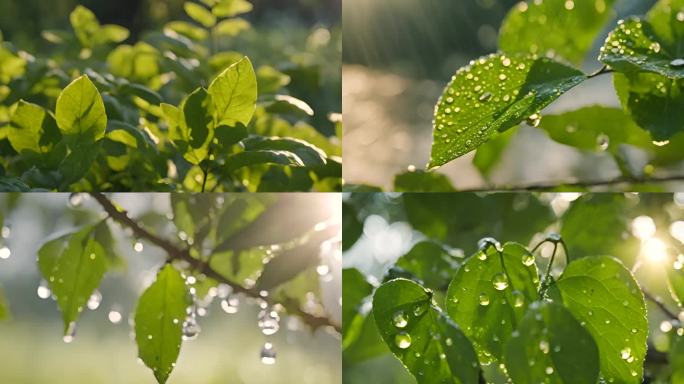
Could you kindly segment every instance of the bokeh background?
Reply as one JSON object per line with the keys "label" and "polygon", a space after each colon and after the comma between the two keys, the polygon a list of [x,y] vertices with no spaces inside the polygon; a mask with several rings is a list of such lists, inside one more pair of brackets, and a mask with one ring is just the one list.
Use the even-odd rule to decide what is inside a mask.
{"label": "bokeh background", "polygon": [[[102,212],[95,201],[86,198],[77,209],[69,205],[69,194],[0,194],[0,209],[10,230],[9,237],[0,240],[0,248],[8,247],[12,252],[8,259],[0,258],[0,285],[11,308],[11,320],[0,322],[2,368],[0,372],[0,383],[24,384],[47,383],[134,384],[155,383],[151,370],[137,361],[137,348],[128,322],[141,292],[153,281],[157,268],[163,263],[164,254],[144,240],[142,252],[134,252],[134,239],[117,225],[110,225],[117,240],[119,252],[127,262],[127,268],[107,273],[100,290],[103,298],[97,310],[85,310],[80,318],[75,339],[69,345],[62,341],[63,323],[55,301],[39,298],[37,291],[41,279],[36,262],[37,250],[48,236],[71,229],[80,224],[94,222]],[[213,302],[206,317],[198,318],[202,331],[196,340],[184,342],[176,367],[169,380],[168,384],[229,383],[261,384],[266,383],[341,383],[340,338],[321,328],[314,333],[295,318],[282,316],[280,331],[269,338],[278,354],[275,365],[263,365],[260,360],[260,351],[265,340],[257,325],[258,305],[242,298],[238,313],[230,314],[223,312],[217,299]],[[171,238],[176,230],[163,218],[171,211],[167,194],[116,194],[112,198],[132,215],[157,228],[161,236]],[[326,310],[340,323],[341,263],[330,262],[330,276],[321,279],[321,295]],[[332,217],[340,217],[340,195],[308,194],[312,205],[329,207]],[[115,324],[109,318],[111,311],[119,312],[123,320]]]}
{"label": "bokeh background", "polygon": [[[428,162],[432,140],[432,120],[435,103],[453,74],[472,59],[496,51],[499,27],[508,10],[519,1],[511,0],[345,0],[343,4],[344,33],[343,46],[343,108],[345,119],[344,152],[344,177],[346,183],[376,185],[390,189],[395,174],[404,172],[411,164],[422,170]],[[523,126],[512,141],[498,166],[489,177],[489,185],[521,184],[577,178],[586,180],[611,179],[620,175],[619,170],[607,154],[586,154],[551,141],[543,131]],[[619,106],[610,76],[603,76],[589,81],[564,95],[544,112],[551,113],[573,110],[580,106],[595,104]],[[471,163],[474,152],[441,168],[439,172],[448,175],[457,188],[484,188],[488,183]],[[583,67],[586,72],[601,67],[596,58],[601,43],[618,18],[633,14],[643,14],[654,4],[655,0],[626,0],[618,2],[616,16],[602,33]]]}

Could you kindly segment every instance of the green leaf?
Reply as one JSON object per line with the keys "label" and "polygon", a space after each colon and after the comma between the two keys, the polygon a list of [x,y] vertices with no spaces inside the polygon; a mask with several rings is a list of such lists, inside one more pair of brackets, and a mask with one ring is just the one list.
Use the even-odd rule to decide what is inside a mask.
{"label": "green leaf", "polygon": [[100,24],[92,11],[80,5],[78,5],[70,15],[70,21],[76,35],[76,36],[83,47],[88,48],[92,48],[94,45],[94,38],[97,34],[100,28]]}
{"label": "green leaf", "polygon": [[503,51],[511,53],[531,53],[543,55],[552,53],[568,60],[575,64],[580,64],[587,54],[597,36],[612,17],[611,8],[615,0],[586,1],[578,0],[547,0],[545,1],[524,1],[513,7],[502,24],[499,36],[499,46]]}
{"label": "green leaf", "polygon": [[325,165],[327,156],[322,150],[303,140],[291,138],[274,137],[270,138],[254,136],[242,141],[245,151],[261,151],[266,150],[291,152],[301,159],[302,163],[306,166],[310,167],[321,166]]}
{"label": "green leaf", "polygon": [[536,302],[531,305],[506,348],[506,365],[507,371],[514,383],[597,384],[599,376],[599,353],[598,348],[591,334],[574,318],[572,314],[561,305],[547,302]]}
{"label": "green leaf", "polygon": [[461,384],[478,383],[479,369],[475,352],[470,342],[461,329],[438,308],[432,305],[432,292],[409,280],[397,279],[384,284],[377,289],[373,298],[373,312],[376,324],[381,335],[392,352],[416,378],[419,383],[450,383]]}
{"label": "green leaf", "polygon": [[395,266],[409,272],[423,282],[425,287],[435,290],[445,290],[459,267],[460,263],[458,259],[450,254],[441,246],[431,241],[422,241],[415,244],[410,251],[399,258],[396,263]]}
{"label": "green leaf", "polygon": [[124,95],[136,96],[146,101],[151,104],[156,105],[161,103],[162,99],[158,93],[143,85],[130,83],[126,83],[120,87],[119,92]]}
{"label": "green leaf", "polygon": [[50,153],[61,139],[61,135],[54,118],[48,111],[37,105],[21,100],[11,118],[8,138],[13,148],[20,153],[27,151],[45,155]]}
{"label": "green leaf", "polygon": [[643,365],[647,348],[648,325],[644,298],[638,285],[630,271],[618,260],[603,256],[585,258],[571,262],[555,284],[567,309],[581,322],[592,335],[599,348],[601,372],[602,377],[609,382],[630,383],[642,383]]}
{"label": "green leaf", "polygon": [[373,312],[372,311],[367,314],[358,316],[354,318],[352,324],[349,325],[346,332],[343,337],[343,364],[354,364],[389,353],[389,349],[380,335],[374,320]]}
{"label": "green leaf", "polygon": [[470,257],[456,273],[448,289],[446,299],[446,308],[450,317],[463,328],[466,335],[472,340],[481,362],[485,364],[503,360],[506,345],[517,325],[522,319],[529,304],[536,300],[539,283],[538,271],[533,258],[524,246],[514,243],[508,243],[504,245],[501,253],[493,246]]}
{"label": "green leaf", "polygon": [[363,225],[358,218],[358,214],[353,205],[343,202],[342,211],[342,228],[343,234],[342,245],[343,251],[347,250],[353,246],[363,233]]}
{"label": "green leaf", "polygon": [[[561,218],[562,228],[560,233],[568,248],[569,255],[573,259],[600,254],[613,254],[616,249],[616,242],[624,242],[622,235],[627,230],[626,205],[624,196],[616,194],[592,194],[583,196],[576,200]],[[592,230],[587,232],[587,223],[591,223]]]}
{"label": "green leaf", "polygon": [[168,263],[158,274],[155,282],[146,289],[140,297],[135,313],[135,332],[140,358],[153,372],[158,382],[162,384],[166,382],[174,367],[179,354],[182,340],[182,329],[187,307],[191,304],[190,298],[185,281],[179,272]]}
{"label": "green leaf", "polygon": [[668,283],[668,287],[672,297],[677,303],[681,307],[684,303],[684,271],[680,269],[671,268],[668,264],[665,268],[667,276]]}
{"label": "green leaf", "polygon": [[211,256],[210,263],[211,268],[218,272],[219,274],[232,281],[242,282],[248,279],[256,282],[261,276],[265,265],[269,260],[273,256],[264,249],[255,248],[253,249],[236,252],[232,250],[216,253]]}
{"label": "green leaf", "polygon": [[249,1],[245,0],[221,0],[212,10],[213,14],[219,17],[232,17],[241,14],[249,12],[253,9],[253,5]]}
{"label": "green leaf", "polygon": [[[612,154],[617,155],[622,144],[627,144],[644,149],[654,151],[659,147],[652,143],[650,136],[633,122],[633,120],[620,109],[600,106],[588,106],[575,111],[568,112],[558,115],[545,116],[539,127],[545,130],[554,141],[579,149],[591,151],[607,151]],[[607,147],[601,145],[605,143]]]}
{"label": "green leaf", "polygon": [[[684,60],[680,65],[676,65],[677,59],[682,60],[676,47],[670,47],[656,35],[654,30],[649,22],[635,17],[620,21],[617,28],[610,33],[604,45],[601,49],[599,60],[608,65],[615,70],[621,72],[649,72],[659,74],[671,79],[679,79],[684,78]],[[674,52],[669,50],[675,48]]]}
{"label": "green leaf", "polygon": [[184,21],[174,21],[167,23],[164,27],[165,30],[170,30],[187,37],[193,40],[200,41],[204,40],[208,37],[208,33],[205,29]]}
{"label": "green leaf", "polygon": [[[407,219],[414,229],[420,231],[429,238],[464,250],[465,254],[473,254],[477,249],[478,239],[489,236],[501,239],[515,239],[523,243],[529,242],[533,235],[546,229],[555,219],[549,206],[540,202],[538,198],[531,194],[499,194],[489,195],[485,198],[473,193],[433,193],[428,200],[419,194],[403,194],[402,199]],[[490,223],[501,223],[495,226]]]}
{"label": "green leaf", "polygon": [[8,178],[0,175],[0,192],[28,192],[31,188],[29,186],[19,179],[13,178]]}
{"label": "green leaf", "polygon": [[676,335],[676,333],[672,337],[671,345],[668,356],[670,358],[668,359],[672,370],[672,375],[670,379],[670,383],[678,383],[684,381],[684,336]]}
{"label": "green leaf", "polygon": [[246,56],[243,59],[227,68],[226,70],[216,77],[209,87],[208,91],[212,98],[215,108],[217,125],[221,125],[234,126],[238,123],[248,126],[256,108],[257,88],[257,83],[256,76],[251,61]]}
{"label": "green leaf", "polygon": [[356,269],[351,268],[343,270],[343,285],[342,300],[344,304],[342,310],[343,322],[342,320],[343,330],[343,336],[346,337],[347,331],[352,323],[352,322],[359,314],[360,307],[364,299],[372,293],[373,287],[370,283],[368,283],[364,275]]}
{"label": "green leaf", "polygon": [[448,178],[444,175],[432,172],[427,172],[420,170],[415,170],[396,175],[394,181],[394,191],[399,192],[454,192],[455,189]]}
{"label": "green leaf", "polygon": [[233,235],[253,222],[264,213],[272,202],[270,197],[259,195],[238,195],[239,197],[224,196],[225,200],[223,205],[224,209],[220,215],[216,227],[221,230],[217,230],[217,243],[220,243],[229,238]]}
{"label": "green leaf", "polygon": [[474,150],[497,134],[515,126],[524,120],[538,113],[561,95],[582,82],[587,78],[582,72],[547,58],[535,58],[531,56],[495,54],[478,59],[471,65],[460,69],[446,88],[435,109],[434,136],[431,159],[428,168],[435,168],[445,164]]}
{"label": "green leaf", "polygon": [[286,151],[265,150],[253,151],[241,152],[227,157],[225,167],[221,170],[229,174],[240,168],[254,165],[269,164],[298,167],[304,167],[305,165],[302,161],[296,154]]}
{"label": "green leaf", "polygon": [[38,252],[38,265],[41,273],[55,296],[62,313],[65,335],[72,336],[76,321],[94,290],[98,287],[107,269],[107,262],[104,248],[96,241],[92,225],[88,226],[75,233],[45,243]]}
{"label": "green leaf", "polygon": [[204,27],[209,28],[213,27],[216,23],[216,16],[213,14],[206,8],[196,3],[187,0],[184,4],[184,9],[187,14],[195,21],[203,25]]}
{"label": "green leaf", "polygon": [[75,80],[62,91],[57,100],[56,109],[56,122],[63,135],[75,135],[89,140],[96,141],[102,138],[105,133],[107,122],[103,100],[99,92],[87,75],[83,75]]}
{"label": "green leaf", "polygon": [[[177,133],[180,137],[180,145],[184,157],[187,161],[197,166],[209,156],[209,146],[213,139],[214,135],[214,126],[212,118],[213,112],[213,106],[211,94],[207,92],[204,88],[198,88],[187,97],[180,105],[180,115],[178,119],[178,128]],[[170,110],[165,110],[166,114]]]}
{"label": "green leaf", "polygon": [[672,80],[657,74],[649,73],[614,73],[614,85],[624,110],[629,113],[637,124],[650,133],[652,138],[660,144],[666,144],[675,135],[684,131],[684,80]]}
{"label": "green leaf", "polygon": [[129,30],[121,26],[117,25],[103,25],[99,30],[95,38],[95,44],[105,44],[110,42],[115,43],[119,43],[125,41],[130,35]]}
{"label": "green leaf", "polygon": [[222,36],[233,37],[238,35],[242,32],[249,29],[251,26],[249,22],[241,18],[235,18],[231,19],[223,20],[214,27],[214,34],[218,36]]}

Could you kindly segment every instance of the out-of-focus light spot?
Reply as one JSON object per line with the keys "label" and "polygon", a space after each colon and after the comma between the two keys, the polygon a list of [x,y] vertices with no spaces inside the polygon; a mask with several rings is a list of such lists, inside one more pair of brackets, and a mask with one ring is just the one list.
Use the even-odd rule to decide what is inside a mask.
{"label": "out-of-focus light spot", "polygon": [[671,322],[669,321],[662,321],[660,325],[660,330],[665,333],[666,333],[672,330],[673,327]]}
{"label": "out-of-focus light spot", "polygon": [[680,192],[674,194],[674,203],[680,208],[684,208],[684,193]]}
{"label": "out-of-focus light spot", "polygon": [[651,217],[647,216],[639,216],[633,220],[631,226],[632,234],[639,239],[643,241],[650,239],[656,232],[656,228],[655,223]]}
{"label": "out-of-focus light spot", "polygon": [[684,221],[676,221],[671,224],[670,228],[670,232],[671,236],[683,243],[684,243]]}
{"label": "out-of-focus light spot", "polygon": [[665,243],[661,240],[657,238],[650,238],[642,243],[642,253],[649,261],[657,263],[661,263],[667,259],[667,247]]}

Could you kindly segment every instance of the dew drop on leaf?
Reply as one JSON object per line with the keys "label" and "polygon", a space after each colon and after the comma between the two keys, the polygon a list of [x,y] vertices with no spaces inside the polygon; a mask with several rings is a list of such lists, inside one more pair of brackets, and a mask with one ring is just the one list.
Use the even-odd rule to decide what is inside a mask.
{"label": "dew drop on leaf", "polygon": [[505,290],[508,286],[508,280],[505,274],[503,273],[498,273],[493,277],[492,282],[493,285],[496,290],[501,291]]}
{"label": "dew drop on leaf", "polygon": [[76,335],[76,323],[72,321],[72,322],[69,323],[67,330],[63,338],[64,343],[72,343]]}
{"label": "dew drop on leaf", "polygon": [[537,128],[535,127],[539,127],[542,118],[540,114],[536,113],[534,114],[533,114],[526,119],[526,121],[528,125]]}
{"label": "dew drop on leaf", "polygon": [[267,365],[271,365],[275,364],[276,360],[276,352],[271,342],[266,342],[262,348],[260,354],[260,358],[262,363]]}
{"label": "dew drop on leaf", "polygon": [[671,61],[669,65],[672,67],[677,68],[679,68],[684,67],[684,59],[679,58]]}
{"label": "dew drop on leaf", "polygon": [[479,299],[479,304],[483,306],[488,306],[490,302],[489,296],[487,294],[483,293],[482,292],[479,296],[478,301]]}
{"label": "dew drop on leaf", "polygon": [[602,151],[606,151],[609,147],[610,143],[610,139],[607,135],[603,134],[600,134],[597,138],[597,145],[598,149]]}
{"label": "dew drop on leaf", "polygon": [[99,306],[102,300],[102,296],[100,292],[97,290],[95,290],[88,299],[87,304],[88,309],[92,310],[96,310]]}
{"label": "dew drop on leaf", "polygon": [[405,328],[408,323],[408,321],[403,311],[399,311],[394,314],[393,319],[394,320],[392,320],[395,327],[400,328]]}
{"label": "dew drop on leaf", "polygon": [[549,366],[545,368],[545,373],[548,375],[550,375],[554,373],[554,368]]}
{"label": "dew drop on leaf", "polygon": [[549,353],[550,347],[548,341],[542,339],[539,344],[539,349],[543,352],[541,353],[547,354]]}
{"label": "dew drop on leaf", "polygon": [[522,257],[522,264],[528,267],[532,266],[535,262],[535,256],[529,253],[525,253]]}
{"label": "dew drop on leaf", "polygon": [[395,343],[398,348],[402,349],[406,349],[410,347],[412,342],[411,337],[408,333],[404,332],[399,332],[395,337]]}
{"label": "dew drop on leaf", "polygon": [[[498,252],[499,251],[501,250],[501,246],[498,240],[495,239],[491,237],[487,237],[480,239],[477,244],[479,250],[483,251],[492,246],[496,248]],[[483,260],[486,259],[486,255],[485,255]]]}
{"label": "dew drop on leaf", "polygon": [[413,315],[417,317],[421,316],[426,312],[428,305],[427,303],[422,303],[424,304],[419,304],[419,305],[415,307],[413,313],[415,314]]}
{"label": "dew drop on leaf", "polygon": [[514,291],[512,294],[514,307],[518,308],[523,306],[525,301],[525,299],[523,293],[519,291]]}

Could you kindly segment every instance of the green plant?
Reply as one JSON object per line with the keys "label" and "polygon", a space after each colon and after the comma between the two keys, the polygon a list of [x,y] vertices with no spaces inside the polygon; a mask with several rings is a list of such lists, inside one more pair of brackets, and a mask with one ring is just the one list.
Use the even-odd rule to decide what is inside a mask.
{"label": "green plant", "polygon": [[[132,243],[137,257],[152,258],[147,246],[160,249],[166,255],[153,266],[156,276],[140,295],[136,307],[131,309],[138,355],[160,383],[166,382],[174,368],[183,342],[199,337],[201,317],[206,315],[215,300],[229,314],[237,313],[240,305],[259,305],[260,311],[256,323],[266,338],[279,331],[281,316],[293,316],[313,331],[320,329],[336,334],[340,328],[329,314],[331,309],[324,307],[321,294],[321,282],[333,279],[331,267],[339,256],[339,224],[332,215],[336,198],[325,196],[258,194],[205,194],[199,195],[175,194],[156,197],[169,200],[171,212],[152,210],[136,219],[107,196],[97,193],[90,199],[81,194],[61,195],[69,205],[68,213],[56,219],[74,218],[76,228],[67,232],[62,231],[46,239],[38,250],[37,265],[43,280],[38,289],[39,298],[55,300],[63,319],[63,340],[67,343],[75,342],[77,323],[82,314],[99,306],[102,296],[98,290],[106,275],[121,273],[128,261],[121,255],[119,246]],[[9,234],[8,221],[15,219],[11,208],[0,215],[3,245],[0,249],[0,259],[10,258],[10,250],[4,243]],[[263,364],[275,364],[276,354],[273,340],[267,339],[261,357]],[[22,196],[10,194],[3,197],[3,205],[20,208]],[[9,316],[8,303],[0,296],[0,320]],[[122,321],[122,308],[108,318],[115,323]],[[124,228],[124,237],[113,234],[113,227]]]}
{"label": "green plant", "polygon": [[[320,66],[293,57],[287,62],[253,68],[251,60],[238,52],[225,49],[240,44],[240,36],[251,29],[250,22],[238,16],[251,10],[252,4],[244,0],[205,0],[201,3],[185,2],[185,10],[191,21],[173,21],[166,24],[162,32],[150,32],[134,44],[118,44],[129,39],[129,32],[121,26],[100,24],[94,14],[80,5],[69,15],[73,32],[49,30],[43,32],[43,38],[54,45],[51,55],[37,58],[5,41],[0,48],[0,172],[2,190],[135,191],[168,190],[204,191],[333,191],[341,189],[341,149],[338,136],[327,136],[335,130],[340,131],[339,106],[329,105],[316,113],[329,114],[329,119],[318,117],[310,106],[291,92],[316,100],[323,91]],[[307,121],[322,125],[315,129]]]}
{"label": "green plant", "polygon": [[[352,383],[373,371],[385,372],[374,379],[383,382],[406,382],[380,357],[392,353],[418,383],[651,383],[680,382],[683,369],[681,355],[682,267],[683,215],[681,195],[635,194],[626,196],[615,194],[502,194],[484,195],[460,194],[404,194],[400,196],[352,194],[344,204],[345,233],[355,234],[344,242],[346,268],[343,277],[343,355],[347,382]],[[393,255],[375,245],[391,238],[404,221],[417,233],[403,248],[396,247]],[[491,236],[518,241],[501,244]],[[366,231],[353,231],[365,223]]]}
{"label": "green plant", "polygon": [[[616,1],[532,0],[520,2],[510,10],[499,31],[499,52],[475,59],[456,72],[435,106],[431,155],[427,170],[432,171],[476,150],[473,163],[486,180],[498,164],[521,123],[540,129],[556,142],[573,148],[585,154],[608,154],[621,175],[615,178],[579,179],[574,181],[552,180],[538,184],[488,185],[486,189],[551,189],[564,186],[580,188],[642,184],[659,189],[658,183],[683,179],[676,171],[683,158],[684,137],[681,112],[684,102],[681,93],[684,59],[681,47],[684,40],[684,2],[676,0],[661,0],[643,17],[629,17],[618,22],[601,47],[598,60],[603,67],[589,74],[579,69],[597,39],[613,17]],[[542,118],[542,110],[574,88],[605,74],[612,74],[614,87],[622,107],[586,105],[575,111],[549,113]],[[408,172],[397,176],[393,191],[447,191],[455,189],[446,176],[411,168]]]}

